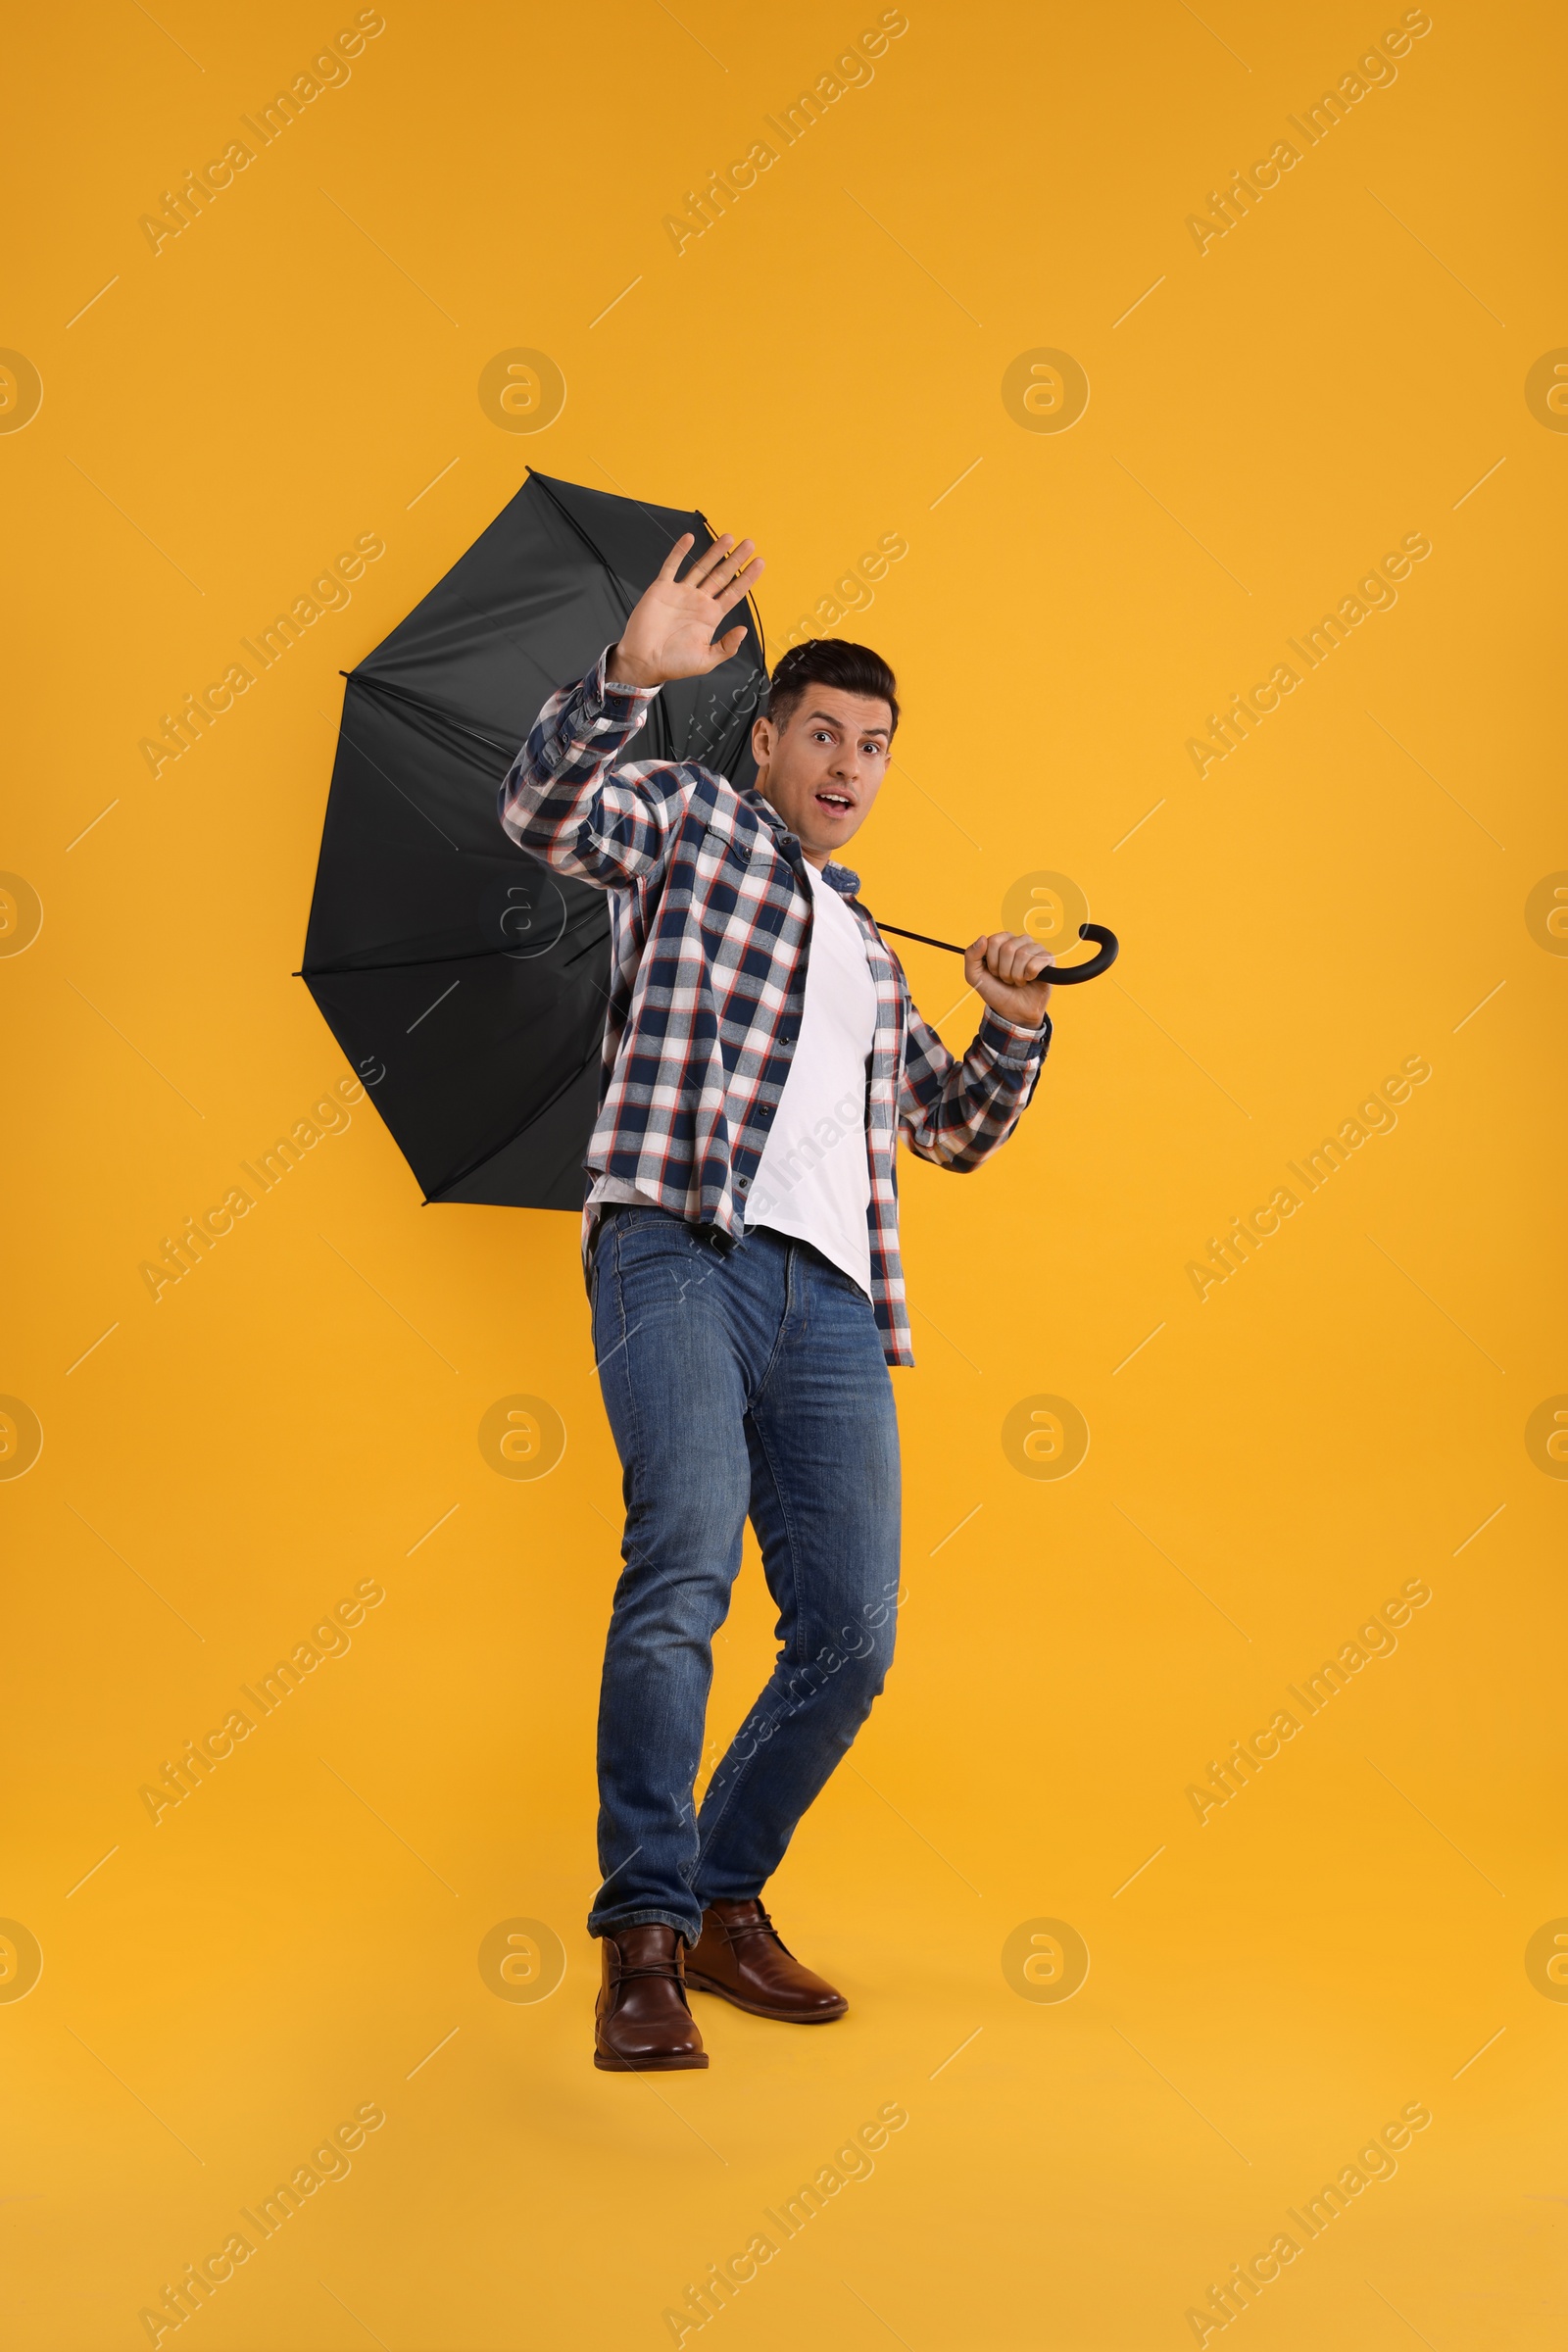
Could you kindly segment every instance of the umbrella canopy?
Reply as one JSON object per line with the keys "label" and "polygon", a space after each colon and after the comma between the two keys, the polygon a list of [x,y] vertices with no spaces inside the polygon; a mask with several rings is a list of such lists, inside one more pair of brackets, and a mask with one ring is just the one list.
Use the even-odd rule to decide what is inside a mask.
{"label": "umbrella canopy", "polygon": [[[550,692],[580,677],[621,627],[677,537],[691,530],[700,549],[714,536],[704,518],[529,473],[529,480],[469,551],[348,679],[301,975],[430,1200],[579,1210],[584,1196],[582,1161],[598,1105],[611,934],[605,894],[544,866],[505,837],[497,813],[498,788]],[[710,676],[668,685],[653,703],[634,757],[698,760],[743,790],[756,780],[749,736],[768,676],[759,622],[749,606],[745,645]]]}

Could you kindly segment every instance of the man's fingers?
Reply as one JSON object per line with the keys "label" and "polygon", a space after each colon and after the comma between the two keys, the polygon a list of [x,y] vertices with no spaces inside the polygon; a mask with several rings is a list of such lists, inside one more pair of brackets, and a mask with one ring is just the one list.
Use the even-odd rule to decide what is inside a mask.
{"label": "man's fingers", "polygon": [[673,580],[686,554],[694,543],[694,534],[684,533],[675,543],[661,567],[658,576],[661,580]]}
{"label": "man's fingers", "polygon": [[732,658],[740,649],[747,633],[743,626],[729,631],[713,645],[707,669],[716,668],[721,662]]}
{"label": "man's fingers", "polygon": [[694,565],[682,585],[694,588],[713,601],[721,611],[726,610],[749,590],[741,582],[748,583],[760,573],[761,561],[748,562],[754,557],[755,544],[750,538],[736,545],[727,534]]}
{"label": "man's fingers", "polygon": [[732,549],[721,565],[703,583],[703,592],[711,598],[722,613],[748,592],[746,584],[761,570],[761,562],[754,556],[754,542],[748,539]]}
{"label": "man's fingers", "polygon": [[986,966],[995,976],[1010,985],[1027,984],[1042,976],[1053,964],[1053,956],[1035,941],[1023,935],[998,933],[983,941]]}
{"label": "man's fingers", "polygon": [[732,658],[744,641],[745,629],[731,630],[709,647],[702,661],[702,668],[692,674],[708,675],[724,662]]}
{"label": "man's fingers", "polygon": [[716,640],[709,650],[709,668],[716,667],[722,661],[732,658],[744,641],[745,629],[732,629]]}
{"label": "man's fingers", "polygon": [[708,578],[725,559],[734,542],[731,534],[725,534],[710,543],[701,554],[695,557],[682,584],[689,587],[702,587]]}
{"label": "man's fingers", "polygon": [[[735,542],[732,534],[725,533],[713,541],[710,546],[695,559],[682,583],[686,587],[699,589],[710,595],[735,565]],[[750,554],[750,542],[746,551]]]}
{"label": "man's fingers", "polygon": [[[724,588],[714,594],[721,612],[727,612],[749,595],[765,567],[764,560],[755,556],[744,569]],[[752,544],[746,541],[741,549],[736,551],[737,557],[745,553]]]}
{"label": "man's fingers", "polygon": [[1019,982],[1030,982],[1041,976],[1051,965],[1054,958],[1030,938],[1013,935],[1007,940],[1010,964],[1010,977]]}

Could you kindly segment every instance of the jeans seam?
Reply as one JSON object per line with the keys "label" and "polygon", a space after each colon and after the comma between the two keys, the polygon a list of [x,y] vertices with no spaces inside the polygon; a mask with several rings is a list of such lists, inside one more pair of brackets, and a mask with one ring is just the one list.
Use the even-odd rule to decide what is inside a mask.
{"label": "jeans seam", "polygon": [[805,1604],[800,1576],[800,1547],[796,1523],[787,1490],[774,1459],[765,1429],[753,1413],[753,1422],[759,1445],[773,1484],[788,1543],[790,1583],[795,1614],[794,1639],[789,1646],[798,1652],[790,1663],[798,1663],[802,1637],[806,1623]]}
{"label": "jeans seam", "polygon": [[[761,1741],[756,1741],[751,1754],[738,1765],[720,1801],[707,1836],[700,1841],[696,1876],[700,1876],[706,1853],[721,1829],[735,1797],[747,1785],[753,1767],[761,1751]],[[695,1879],[693,1888],[695,1900]]]}
{"label": "jeans seam", "polygon": [[798,1254],[793,1245],[786,1241],[785,1298],[772,1349],[759,1379],[755,1393],[755,1401],[760,1401],[765,1394],[769,1381],[778,1363],[786,1343],[791,1312],[795,1301]]}
{"label": "jeans seam", "polygon": [[[759,1445],[774,1486],[788,1544],[790,1585],[794,1602],[795,1640],[785,1649],[785,1659],[793,1666],[802,1662],[798,1653],[799,1639],[806,1621],[799,1570],[799,1544],[786,1491],[771,1454],[764,1430],[753,1415]],[[746,1786],[751,1771],[762,1749],[762,1741],[756,1740],[751,1755],[740,1762],[725,1790],[707,1838],[700,1840],[698,1859],[699,1875],[706,1848],[722,1826],[736,1794]],[[759,1704],[772,1683],[771,1670]],[[792,1648],[798,1649],[796,1657],[789,1654]]]}

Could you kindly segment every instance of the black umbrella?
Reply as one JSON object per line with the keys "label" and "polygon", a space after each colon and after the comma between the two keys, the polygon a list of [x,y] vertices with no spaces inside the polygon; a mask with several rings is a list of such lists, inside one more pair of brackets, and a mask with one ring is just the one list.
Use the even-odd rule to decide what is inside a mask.
{"label": "black umbrella", "polygon": [[[680,534],[714,537],[705,518],[531,474],[473,547],[348,679],[301,975],[418,1179],[426,1200],[576,1210],[584,1198],[582,1160],[597,1109],[611,935],[604,893],[546,868],[505,837],[497,813],[498,788],[548,694],[582,675],[621,626]],[[745,645],[710,676],[664,687],[633,745],[634,759],[697,760],[743,790],[756,779],[749,737],[768,677],[759,624],[748,607]]]}

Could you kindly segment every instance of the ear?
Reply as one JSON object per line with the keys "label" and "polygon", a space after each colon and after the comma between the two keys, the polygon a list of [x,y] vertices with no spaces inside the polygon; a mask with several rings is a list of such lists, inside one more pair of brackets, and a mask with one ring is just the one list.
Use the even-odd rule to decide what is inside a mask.
{"label": "ear", "polygon": [[754,722],[751,741],[753,753],[760,766],[767,762],[776,744],[776,730],[773,722],[767,715],[760,715]]}

